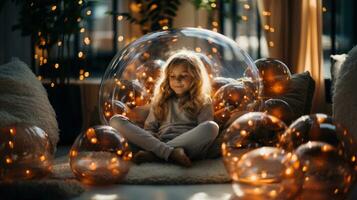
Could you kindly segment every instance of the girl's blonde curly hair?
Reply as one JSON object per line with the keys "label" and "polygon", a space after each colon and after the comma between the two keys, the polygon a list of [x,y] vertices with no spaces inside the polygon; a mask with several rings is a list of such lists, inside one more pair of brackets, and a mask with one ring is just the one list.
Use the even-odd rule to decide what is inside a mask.
{"label": "girl's blonde curly hair", "polygon": [[176,66],[181,65],[187,67],[187,72],[192,76],[192,80],[191,84],[190,89],[184,96],[180,98],[179,105],[186,113],[190,118],[195,118],[202,106],[210,102],[212,100],[210,99],[211,85],[209,79],[208,74],[202,62],[197,53],[190,51],[183,50],[174,54],[169,58],[164,66],[161,77],[158,81],[154,91],[152,102],[152,106],[155,116],[159,121],[163,121],[167,115],[168,109],[168,104],[167,100],[176,94],[174,92],[170,87],[169,82],[169,77],[170,73]]}

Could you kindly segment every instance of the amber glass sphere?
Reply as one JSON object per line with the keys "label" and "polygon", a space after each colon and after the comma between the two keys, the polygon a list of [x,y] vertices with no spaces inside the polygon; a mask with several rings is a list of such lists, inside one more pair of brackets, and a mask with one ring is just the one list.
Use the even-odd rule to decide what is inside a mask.
{"label": "amber glass sphere", "polygon": [[214,95],[221,87],[230,83],[235,83],[236,81],[236,80],[232,78],[218,77],[214,77],[212,81],[212,95],[210,96],[214,97]]}
{"label": "amber glass sphere", "polygon": [[237,166],[236,171],[232,173],[233,182],[233,188],[236,195],[242,199],[290,199],[296,196],[300,190],[303,177],[301,172],[300,163],[296,155],[291,153],[288,153],[281,149],[273,147],[262,147],[244,154],[238,162],[237,160]]}
{"label": "amber glass sphere", "polygon": [[262,111],[268,114],[276,117],[283,121],[284,123],[289,125],[292,121],[294,117],[294,114],[291,107],[290,106],[286,101],[278,99],[269,99],[264,102],[264,103]]}
{"label": "amber glass sphere", "polygon": [[152,60],[154,61],[149,61],[145,62],[136,69],[136,76],[138,80],[144,88],[147,94],[151,96],[153,94],[155,85],[161,74],[161,69],[165,62],[161,60]]}
{"label": "amber glass sphere", "polygon": [[[262,95],[265,97],[274,97],[278,96],[282,94],[286,91],[288,85],[291,78],[291,74],[290,71],[286,65],[282,62],[276,59],[268,58],[261,58],[263,59],[259,59],[254,62],[259,71],[259,74],[263,84],[263,90]],[[249,71],[247,71],[247,76],[249,76]]]}
{"label": "amber glass sphere", "polygon": [[52,145],[49,140],[47,133],[40,128],[36,126],[24,124],[18,124],[1,128],[0,129],[0,181],[7,181],[31,179],[44,177],[50,173],[52,169],[53,156],[51,152]]}
{"label": "amber glass sphere", "polygon": [[222,145],[222,153],[225,166],[229,174],[234,178],[233,174],[238,170],[237,164],[243,154],[248,151],[264,146],[271,146],[273,147],[278,146],[280,136],[285,132],[286,126],[282,121],[275,117],[266,114],[261,112],[251,112],[241,116],[232,123],[224,134]]}
{"label": "amber glass sphere", "polygon": [[233,112],[240,112],[249,110],[249,104],[255,101],[253,90],[252,92],[245,84],[239,83],[229,83],[220,88],[215,94],[213,98],[214,114],[215,121],[221,124],[225,124],[230,118]]}
{"label": "amber glass sphere", "polygon": [[122,102],[117,100],[113,100],[112,102],[105,102],[104,105],[103,109],[104,115],[107,120],[111,120],[109,119],[116,114],[120,114],[126,116],[129,111],[129,109],[126,105],[126,104]]}
{"label": "amber glass sphere", "polygon": [[132,156],[132,154],[128,147],[128,144],[124,138],[113,128],[109,126],[95,126],[88,129],[77,137],[70,151],[70,163],[71,169],[77,179],[78,179],[84,183],[93,185],[98,184],[106,184],[117,183],[121,181],[129,171],[130,164],[129,162]]}
{"label": "amber glass sphere", "polygon": [[331,117],[327,115],[323,114],[315,114],[303,116],[299,118],[291,124],[281,138],[281,146],[286,149],[293,150],[302,144],[304,144],[310,141],[318,141],[327,143],[335,147],[339,153],[346,159],[355,170],[357,170],[356,158],[357,156],[357,145],[355,140],[349,132],[342,125],[337,122]]}
{"label": "amber glass sphere", "polygon": [[316,141],[303,144],[298,147],[295,152],[297,156],[298,156],[302,166],[302,170],[304,174],[303,192],[301,195],[301,199],[307,199],[312,194],[317,197],[313,199],[345,199],[354,179],[354,171],[349,163],[343,156],[339,154],[338,149],[328,143],[322,142],[314,142]]}

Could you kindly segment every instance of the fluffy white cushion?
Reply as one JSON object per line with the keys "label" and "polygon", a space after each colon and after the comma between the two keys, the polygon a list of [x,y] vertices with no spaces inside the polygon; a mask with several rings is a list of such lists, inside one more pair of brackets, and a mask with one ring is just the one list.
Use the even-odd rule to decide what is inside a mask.
{"label": "fluffy white cushion", "polygon": [[334,87],[333,98],[333,117],[344,125],[356,139],[357,137],[357,89],[356,91],[357,83],[357,45],[348,54],[348,56],[345,61],[342,65],[337,75],[336,80]]}
{"label": "fluffy white cushion", "polygon": [[26,123],[31,125],[35,125],[43,129],[49,136],[50,141],[52,145],[52,152],[55,152],[56,145],[59,139],[59,131],[55,113],[48,99],[46,90],[42,85],[26,64],[17,59],[0,66],[0,127],[11,125],[18,123]]}

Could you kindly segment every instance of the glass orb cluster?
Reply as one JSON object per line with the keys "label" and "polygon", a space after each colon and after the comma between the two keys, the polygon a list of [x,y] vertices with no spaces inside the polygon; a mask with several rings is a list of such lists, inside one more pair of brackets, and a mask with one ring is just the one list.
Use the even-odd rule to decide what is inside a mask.
{"label": "glass orb cluster", "polygon": [[251,112],[241,116],[232,123],[226,130],[222,145],[222,153],[225,166],[233,181],[233,187],[236,195],[244,199],[254,198],[261,199],[279,199],[298,196],[303,199],[308,197],[308,193],[320,194],[315,198],[344,199],[356,178],[356,142],[346,129],[327,115],[318,114],[303,116],[296,120],[288,127],[279,119],[263,112]]}

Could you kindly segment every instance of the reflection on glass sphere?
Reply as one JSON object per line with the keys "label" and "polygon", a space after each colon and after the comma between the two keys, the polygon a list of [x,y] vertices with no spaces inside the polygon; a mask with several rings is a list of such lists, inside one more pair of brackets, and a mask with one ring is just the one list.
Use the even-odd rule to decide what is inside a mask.
{"label": "reflection on glass sphere", "polygon": [[[288,84],[291,78],[291,74],[290,71],[286,65],[282,62],[276,59],[268,58],[261,58],[263,59],[259,59],[254,62],[259,71],[259,74],[262,80],[263,86],[263,91],[262,93],[264,97],[274,97],[282,94],[286,91],[287,87]],[[251,73],[248,69],[245,75],[250,76]]]}
{"label": "reflection on glass sphere", "polygon": [[238,162],[236,170],[232,175],[233,181],[233,188],[236,195],[242,199],[290,199],[295,196],[300,191],[303,178],[298,158],[295,154],[287,153],[281,149],[273,147],[262,147],[244,154]]}
{"label": "reflection on glass sphere", "polygon": [[137,68],[136,76],[139,81],[144,87],[145,90],[147,94],[151,96],[153,94],[155,85],[157,81],[161,74],[161,69],[165,62],[161,60],[155,60],[153,61],[149,61],[144,63]]}
{"label": "reflection on glass sphere", "polygon": [[283,135],[280,142],[282,147],[291,150],[295,149],[302,144],[306,143],[310,141],[316,141],[325,142],[333,146],[338,150],[339,154],[343,155],[345,158],[356,171],[357,167],[356,161],[357,153],[356,147],[357,148],[356,142],[352,136],[342,125],[338,123],[331,117],[324,114],[314,114],[310,115],[302,116],[292,123]]}
{"label": "reflection on glass sphere", "polygon": [[262,111],[268,114],[276,117],[283,121],[284,123],[289,124],[291,123],[294,117],[294,114],[289,104],[285,101],[278,99],[269,99],[264,102],[264,103]]}
{"label": "reflection on glass sphere", "polygon": [[305,199],[313,193],[318,196],[318,199],[345,199],[347,193],[354,179],[354,172],[352,167],[338,151],[335,147],[327,143],[321,142],[308,142],[298,147],[295,152],[297,156],[298,156],[302,166],[302,170],[304,174],[303,192],[301,198]]}
{"label": "reflection on glass sphere", "polygon": [[221,87],[230,83],[235,83],[236,81],[235,79],[222,77],[214,77],[212,81],[212,91],[211,96],[214,97],[214,95]]}
{"label": "reflection on glass sphere", "polygon": [[52,169],[53,156],[51,153],[51,147],[52,147],[47,134],[40,127],[24,124],[16,124],[16,125],[0,128],[0,181],[10,181],[22,179],[31,179],[44,177],[50,173]]}
{"label": "reflection on glass sphere", "polygon": [[225,85],[218,90],[215,94],[213,98],[214,116],[215,121],[219,123],[219,124],[223,124],[229,120],[233,112],[242,111],[247,111],[249,107],[248,105],[254,101],[254,93],[244,84],[236,82],[237,83],[230,83]]}
{"label": "reflection on glass sphere", "polygon": [[[241,49],[235,41],[225,36],[215,32],[203,29],[193,28],[183,28],[175,30],[156,32],[148,34],[132,42],[116,55],[108,67],[102,79],[99,95],[99,111],[101,120],[104,124],[108,124],[108,120],[105,116],[105,102],[111,102],[114,100],[122,101],[130,108],[144,104],[150,104],[150,94],[152,91],[152,86],[156,79],[156,72],[159,71],[156,67],[147,67],[147,63],[155,62],[158,60],[166,62],[168,58],[179,51],[185,50],[194,52],[200,57],[208,72],[212,81],[216,77],[230,78],[236,80],[244,76],[244,73],[248,68],[250,72],[250,78],[254,86],[260,94],[261,84],[258,71],[249,55]],[[129,98],[131,93],[123,90],[124,85],[126,88],[128,84],[137,85],[144,85],[138,94],[132,94],[138,98],[133,105],[133,99]],[[143,72],[148,68],[153,71],[154,76],[149,76],[145,73],[147,80],[143,76]],[[142,95],[144,99],[139,99]],[[150,84],[147,87],[148,80]],[[148,88],[151,91],[147,92]]]}
{"label": "reflection on glass sphere", "polygon": [[238,163],[241,157],[245,152],[264,146],[270,146],[274,147],[278,145],[280,136],[285,132],[286,126],[282,121],[275,117],[259,112],[251,112],[241,116],[237,119],[230,125],[225,133],[222,144],[222,151],[223,159],[226,169],[231,176],[235,181],[234,175],[238,169],[237,163]]}
{"label": "reflection on glass sphere", "polygon": [[113,102],[105,102],[104,105],[104,110],[103,110],[106,120],[110,120],[110,118],[116,114],[118,114],[127,115],[129,108],[123,102],[115,100],[111,101]]}
{"label": "reflection on glass sphere", "polygon": [[132,156],[131,152],[128,148],[128,144],[124,138],[113,128],[109,126],[94,126],[96,127],[89,128],[77,137],[70,151],[70,163],[71,169],[77,179],[86,184],[105,184],[116,183],[123,179],[129,170],[129,162]]}

